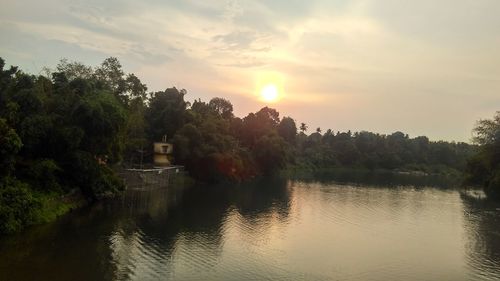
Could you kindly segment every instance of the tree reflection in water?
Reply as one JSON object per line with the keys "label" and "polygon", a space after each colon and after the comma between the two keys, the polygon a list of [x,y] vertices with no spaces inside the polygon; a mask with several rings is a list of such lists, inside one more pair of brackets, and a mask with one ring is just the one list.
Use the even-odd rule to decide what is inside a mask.
{"label": "tree reflection in water", "polygon": [[431,179],[418,179],[404,175],[361,175],[342,173],[335,175],[315,175],[309,178],[299,175],[290,180],[278,178],[237,185],[179,187],[166,189],[130,190],[120,199],[107,201],[75,212],[55,223],[37,227],[0,241],[0,275],[2,280],[194,280],[251,280],[274,279],[299,280],[343,279],[358,280],[432,280],[446,277],[461,280],[498,280],[500,276],[500,248],[498,227],[500,218],[500,205],[458,194],[458,190],[429,188]]}
{"label": "tree reflection in water", "polygon": [[460,194],[464,205],[465,228],[467,235],[466,249],[467,253],[467,261],[468,265],[471,269],[471,279],[476,280],[500,280],[500,203],[488,200],[485,197],[479,198],[464,192]]}

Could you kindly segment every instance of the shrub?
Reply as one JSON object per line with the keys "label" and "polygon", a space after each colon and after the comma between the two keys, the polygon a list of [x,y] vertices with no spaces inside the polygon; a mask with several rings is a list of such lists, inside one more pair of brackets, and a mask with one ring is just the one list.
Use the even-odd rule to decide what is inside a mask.
{"label": "shrub", "polygon": [[40,203],[33,195],[28,185],[19,181],[6,177],[0,185],[0,233],[11,233],[20,230],[26,226],[34,223],[36,210],[40,208]]}

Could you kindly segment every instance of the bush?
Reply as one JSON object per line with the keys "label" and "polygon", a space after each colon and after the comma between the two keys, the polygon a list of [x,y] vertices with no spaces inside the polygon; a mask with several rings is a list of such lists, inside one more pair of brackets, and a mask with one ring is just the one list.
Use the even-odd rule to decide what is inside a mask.
{"label": "bush", "polygon": [[71,160],[70,169],[68,169],[71,182],[75,184],[79,187],[85,197],[90,201],[95,201],[109,194],[112,194],[124,189],[124,184],[109,167],[99,164],[95,158],[89,153],[81,151],[74,154]]}
{"label": "bush", "polygon": [[486,186],[484,190],[487,195],[492,198],[499,199],[500,199],[500,167],[498,167],[492,174],[487,186]]}
{"label": "bush", "polygon": [[22,144],[21,140],[17,134],[13,129],[9,127],[5,119],[0,118],[0,176],[9,174],[13,170],[15,161],[15,157],[18,152],[21,148]]}
{"label": "bush", "polygon": [[58,177],[57,176],[62,170],[53,159],[40,159],[35,161],[34,161],[27,173],[27,177],[30,181],[31,185],[36,189],[42,191],[53,191],[58,192],[62,191],[62,188],[58,181]]}
{"label": "bush", "polygon": [[19,181],[6,177],[0,185],[0,233],[11,233],[20,230],[26,226],[34,223],[36,210],[40,208],[41,204],[33,195],[28,185]]}

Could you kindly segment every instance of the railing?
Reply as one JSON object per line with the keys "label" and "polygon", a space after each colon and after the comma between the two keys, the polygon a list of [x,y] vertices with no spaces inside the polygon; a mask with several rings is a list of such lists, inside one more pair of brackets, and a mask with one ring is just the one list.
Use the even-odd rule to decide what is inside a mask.
{"label": "railing", "polygon": [[117,173],[123,181],[127,189],[147,189],[162,188],[167,187],[172,175],[184,172],[184,166],[169,166],[167,167],[158,167],[146,169],[123,169]]}

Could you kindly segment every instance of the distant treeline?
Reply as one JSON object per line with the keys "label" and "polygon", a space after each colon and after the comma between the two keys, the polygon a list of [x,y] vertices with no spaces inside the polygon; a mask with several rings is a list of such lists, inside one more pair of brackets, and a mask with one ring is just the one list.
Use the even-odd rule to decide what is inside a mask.
{"label": "distant treeline", "polygon": [[184,165],[192,177],[203,182],[241,181],[261,175],[273,174],[287,167],[317,168],[334,167],[361,167],[371,169],[403,169],[429,172],[460,171],[465,169],[467,159],[478,148],[464,143],[432,142],[425,137],[411,138],[400,132],[389,135],[380,135],[367,132],[351,133],[334,133],[330,129],[322,135],[320,129],[306,136],[307,125],[302,123],[299,132],[296,123],[291,117],[283,117],[274,109],[265,107],[242,118],[234,116],[232,103],[224,98],[214,98],[207,102],[196,100],[191,103],[186,100],[187,91],[173,88],[151,93],[136,75],[125,73],[117,59],[111,57],[95,68],[80,63],[63,60],[52,70],[37,76],[24,73],[15,67],[5,68],[4,60],[0,60],[0,232],[12,232],[31,224],[49,220],[71,208],[71,201],[60,197],[77,190],[91,202],[124,188],[114,172],[116,167],[134,165],[151,159],[152,143],[160,140],[166,135],[174,145],[173,163]]}
{"label": "distant treeline", "polygon": [[417,171],[430,174],[456,173],[465,170],[467,161],[477,150],[476,146],[465,143],[461,143],[438,141],[431,141],[425,136],[411,138],[406,134],[398,132],[388,135],[382,135],[364,131],[352,133],[350,131],[334,133],[332,130],[328,130],[322,135],[319,127],[316,132],[308,136],[301,132],[297,138],[298,158],[297,165],[316,168],[329,167],[349,167],[371,169]]}

